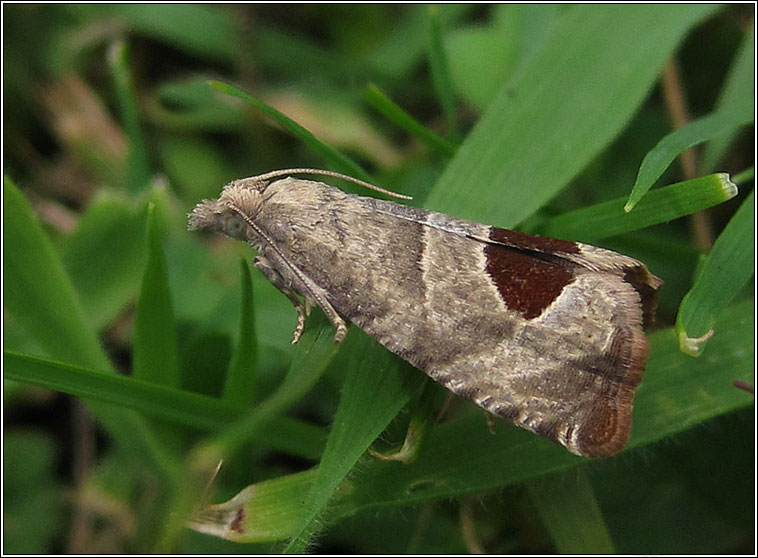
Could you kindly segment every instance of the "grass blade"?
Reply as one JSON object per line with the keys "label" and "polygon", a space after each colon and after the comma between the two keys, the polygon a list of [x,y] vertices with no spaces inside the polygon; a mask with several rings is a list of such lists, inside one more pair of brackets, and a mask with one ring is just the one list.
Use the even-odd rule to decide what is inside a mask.
{"label": "grass blade", "polygon": [[257,108],[269,116],[281,126],[290,132],[322,156],[335,170],[362,180],[373,183],[373,178],[359,165],[342,153],[320,140],[309,131],[269,105],[250,95],[226,83],[214,80],[207,81],[211,87],[221,92],[241,99]]}
{"label": "grass blade", "polygon": [[155,206],[151,203],[148,207],[147,232],[148,244],[148,256],[136,309],[133,357],[133,375],[137,379],[178,388],[180,383],[177,348],[176,328],[168,279],[168,272],[161,242],[161,236],[155,212]]}
{"label": "grass blade", "polygon": [[370,445],[423,383],[423,375],[413,373],[410,366],[377,345],[365,335],[357,335],[355,330],[351,336],[352,346],[345,348],[344,354],[349,354],[349,359],[345,366],[348,372],[340,402],[326,447],[310,492],[304,504],[303,520],[284,552],[290,553],[303,553],[311,538],[321,526],[321,518],[336,489]]}
{"label": "grass blade", "polygon": [[634,208],[678,155],[692,147],[715,137],[725,134],[734,133],[737,129],[753,120],[752,104],[736,110],[721,111],[699,119],[665,136],[644,158],[641,165],[627,202],[624,206],[624,211],[629,212]]}
{"label": "grass blade", "polygon": [[754,273],[754,249],[755,245],[754,212],[754,192],[751,192],[720,235],[706,259],[693,286],[683,299],[677,316],[676,329],[682,351],[693,356],[698,356],[702,351],[705,342],[713,332],[712,328],[720,313],[740,291]]}
{"label": "grass blade", "polygon": [[[51,389],[118,407],[135,410],[146,415],[203,430],[218,430],[239,419],[241,415],[240,410],[211,397],[118,375],[16,353],[4,351],[4,378]],[[267,429],[251,433],[249,438],[257,443],[293,455],[309,459],[316,459],[323,450],[324,432],[319,428],[303,422],[287,418],[278,418],[270,423]]]}
{"label": "grass blade", "polygon": [[634,212],[626,213],[623,208],[626,199],[620,198],[566,213],[551,219],[538,229],[540,235],[591,242],[598,239],[617,235],[672,220],[721,203],[737,195],[737,188],[729,179],[728,174],[713,174],[703,177],[678,183],[649,192],[641,201]]}
{"label": "grass blade", "polygon": [[433,149],[447,156],[453,156],[456,149],[455,145],[431,131],[416,120],[393,101],[381,90],[376,85],[372,84],[363,91],[363,97],[370,105],[383,114],[400,128],[405,130],[413,135]]}
{"label": "grass blade", "polygon": [[447,124],[447,136],[457,141],[459,137],[455,98],[455,92],[446,51],[443,44],[441,23],[437,8],[433,6],[427,8],[428,46],[428,56],[432,81]]}
{"label": "grass blade", "polygon": [[596,500],[592,486],[584,470],[580,469],[566,474],[560,474],[538,479],[527,484],[528,492],[533,503],[559,554],[614,554],[614,547]]}
{"label": "grass blade", "polygon": [[255,327],[253,299],[253,287],[250,269],[246,261],[242,259],[240,263],[242,295],[240,314],[240,326],[237,346],[231,360],[222,398],[228,404],[245,408],[253,401],[256,378],[256,369],[258,348]]}
{"label": "grass blade", "polygon": [[129,176],[128,183],[131,190],[135,192],[140,192],[148,187],[151,175],[148,151],[141,125],[136,96],[136,91],[128,58],[129,54],[127,46],[124,40],[119,40],[112,44],[108,52],[108,60],[115,84],[115,89],[120,107],[122,119],[129,141],[128,170]]}
{"label": "grass blade", "polygon": [[281,414],[308,392],[318,380],[335,355],[337,348],[334,342],[334,329],[328,326],[306,328],[296,348],[286,377],[276,392],[214,438],[208,442],[213,454],[228,458],[255,434],[262,432],[273,419]]}
{"label": "grass blade", "polygon": [[[719,112],[735,109],[739,107],[748,108],[752,111],[755,99],[755,61],[754,24],[748,26],[739,51],[731,65],[728,76],[721,90],[719,98],[716,104],[716,108]],[[712,172],[715,168],[735,137],[737,131],[733,130],[711,140],[704,149],[700,172]]]}
{"label": "grass blade", "polygon": [[[487,109],[475,128],[463,143],[426,200],[426,207],[458,216],[506,227],[513,226],[532,214],[563,187],[596,156],[627,123],[654,84],[660,68],[689,29],[716,8],[704,5],[578,5],[566,10],[541,49],[533,54]],[[629,49],[631,43],[640,48]]]}

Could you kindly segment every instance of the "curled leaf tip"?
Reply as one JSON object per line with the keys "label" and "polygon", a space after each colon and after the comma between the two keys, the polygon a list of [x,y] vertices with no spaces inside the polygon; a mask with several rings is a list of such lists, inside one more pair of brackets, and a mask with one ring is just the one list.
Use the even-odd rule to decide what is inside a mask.
{"label": "curled leaf tip", "polygon": [[714,333],[713,328],[700,337],[694,338],[687,336],[686,331],[680,331],[678,335],[680,350],[689,356],[698,357],[702,352],[704,344],[713,337]]}

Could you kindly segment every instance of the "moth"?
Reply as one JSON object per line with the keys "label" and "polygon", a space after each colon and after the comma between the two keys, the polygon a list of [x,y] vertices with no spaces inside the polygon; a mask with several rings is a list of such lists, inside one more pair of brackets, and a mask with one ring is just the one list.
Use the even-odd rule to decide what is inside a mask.
{"label": "moth", "polygon": [[311,307],[319,306],[335,326],[335,342],[343,341],[349,320],[386,347],[458,395],[519,426],[562,445],[574,454],[590,457],[610,456],[622,450],[629,438],[634,392],[641,380],[649,350],[643,327],[652,322],[661,280],[650,273],[643,263],[615,252],[585,244],[510,231],[388,201],[348,194],[324,183],[291,177],[297,173],[337,176],[387,193],[382,189],[337,173],[312,169],[287,169],[233,181],[225,186],[218,200],[202,200],[189,215],[189,230],[211,230],[249,243],[259,252],[253,263],[295,306],[298,316],[293,342],[298,342]]}

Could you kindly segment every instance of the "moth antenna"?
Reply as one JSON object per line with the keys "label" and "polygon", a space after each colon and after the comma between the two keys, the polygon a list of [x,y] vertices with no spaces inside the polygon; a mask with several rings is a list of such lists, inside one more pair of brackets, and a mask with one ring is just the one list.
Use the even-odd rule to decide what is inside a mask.
{"label": "moth antenna", "polygon": [[289,176],[295,174],[304,174],[330,176],[342,179],[364,187],[396,198],[409,200],[413,199],[412,197],[394,192],[353,177],[337,172],[319,169],[305,168],[294,168],[292,169],[284,169],[272,171],[264,174],[251,177],[249,178],[263,181],[283,176]]}

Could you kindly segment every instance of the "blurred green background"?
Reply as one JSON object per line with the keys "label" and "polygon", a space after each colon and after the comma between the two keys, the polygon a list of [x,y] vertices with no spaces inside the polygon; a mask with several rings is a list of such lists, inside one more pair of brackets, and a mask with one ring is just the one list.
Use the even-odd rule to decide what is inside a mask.
{"label": "blurred green background", "polygon": [[[576,235],[640,258],[665,281],[644,398],[641,391],[631,449],[614,458],[587,462],[500,422],[493,438],[474,406],[454,401],[448,428],[432,427],[417,464],[381,463],[361,454],[380,432],[376,450],[401,444],[410,417],[425,416],[425,403],[445,396],[428,384],[418,402],[423,376],[391,358],[354,329],[336,356],[318,310],[308,321],[305,348],[289,346],[297,316],[289,303],[253,269],[249,280],[250,247],[186,231],[186,214],[202,198],[216,197],[227,181],[292,166],[348,171],[357,163],[375,183],[414,196],[416,204],[497,225],[539,232],[564,213],[628,195],[644,155],[677,126],[677,108],[691,121],[734,102],[754,101],[752,5],[656,7],[542,5],[191,5],[3,4],[4,173],[7,179],[4,197],[4,350],[40,358],[52,375],[31,377],[36,361],[9,360],[27,380],[4,382],[4,552],[13,553],[267,552],[281,549],[284,538],[299,533],[291,549],[333,553],[549,553],[754,553],[755,441],[752,396],[731,386],[733,379],[753,383],[753,283],[743,269],[724,269],[719,282],[736,283],[714,337],[699,360],[679,353],[672,327],[704,253],[747,198],[752,212],[752,174],[739,183],[740,196],[709,210],[704,221],[685,218],[608,239],[587,227]],[[293,481],[287,494],[254,512],[273,518],[275,535],[242,545],[181,528],[192,507],[229,498],[249,484],[276,478]],[[696,151],[694,176],[674,162],[658,183],[667,184],[717,171],[741,173],[754,165],[753,129],[742,120]],[[383,394],[406,411],[379,416],[361,432],[362,409],[347,408],[351,371],[363,353],[376,360],[373,371],[410,379]],[[192,449],[208,438],[234,445],[210,493],[189,481]],[[210,87],[207,80],[232,83],[313,133],[312,141],[254,106]],[[134,384],[99,384],[98,376],[58,366],[56,362],[131,376],[149,385],[144,392],[129,391]],[[308,497],[294,492],[299,473],[320,463],[324,481]],[[344,428],[340,418],[354,426],[343,443],[357,453],[351,462],[328,433]],[[278,422],[246,413],[270,403]],[[278,524],[279,504],[295,509]],[[335,147],[349,163],[320,149]],[[60,391],[89,396],[87,404]]]}

